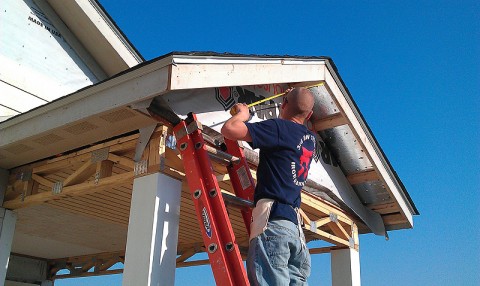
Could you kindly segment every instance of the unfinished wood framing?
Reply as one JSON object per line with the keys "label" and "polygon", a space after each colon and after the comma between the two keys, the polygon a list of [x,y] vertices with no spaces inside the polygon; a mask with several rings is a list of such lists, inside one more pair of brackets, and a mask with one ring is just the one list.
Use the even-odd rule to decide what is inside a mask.
{"label": "unfinished wood framing", "polygon": [[[4,207],[15,210],[43,205],[56,209],[126,227],[128,223],[133,178],[157,172],[162,172],[167,175],[183,181],[181,200],[181,207],[177,267],[182,267],[207,264],[208,260],[191,260],[194,255],[205,250],[197,221],[193,202],[184,175],[185,171],[179,153],[173,148],[168,147],[166,143],[172,135],[170,130],[165,126],[160,125],[155,129],[138,162],[134,162],[135,152],[139,134],[129,135],[105,142],[74,152],[12,170]],[[339,208],[313,195],[302,192],[302,215],[305,225],[305,234],[308,241],[321,239],[330,243],[335,247],[348,247],[358,249],[358,233],[355,221]],[[124,248],[117,252],[58,259],[50,260],[51,269],[50,274],[52,279],[118,273],[120,269],[108,269],[114,264],[123,262]],[[238,206],[227,202],[229,217],[243,256],[246,257],[248,246],[248,236]],[[218,178],[222,193],[230,196],[234,196],[224,163],[212,160],[213,169]],[[71,274],[65,275],[56,274],[61,269],[68,269]],[[315,253],[328,252],[331,247],[327,247],[323,250],[316,249]],[[210,153],[218,153],[214,147],[210,146]],[[251,170],[255,179],[255,169]]]}

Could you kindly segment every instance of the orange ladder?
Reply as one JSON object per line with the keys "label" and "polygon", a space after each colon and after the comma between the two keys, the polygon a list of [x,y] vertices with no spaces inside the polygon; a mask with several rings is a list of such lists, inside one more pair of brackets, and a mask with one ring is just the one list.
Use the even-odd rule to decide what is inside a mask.
{"label": "orange ladder", "polygon": [[[187,117],[173,128],[177,142],[177,147],[181,155],[189,188],[191,192],[199,225],[203,226],[201,232],[215,279],[217,285],[249,285],[239,248],[230,222],[222,195],[210,159],[210,146],[206,144],[202,131],[202,125],[198,122],[195,114],[189,113]],[[229,155],[231,159],[227,167],[229,175],[235,194],[238,198],[252,202],[255,185],[242,149],[237,142],[225,138],[223,148],[225,152],[218,150],[212,153],[221,153]],[[242,208],[241,213],[249,234],[252,213],[250,208]]]}

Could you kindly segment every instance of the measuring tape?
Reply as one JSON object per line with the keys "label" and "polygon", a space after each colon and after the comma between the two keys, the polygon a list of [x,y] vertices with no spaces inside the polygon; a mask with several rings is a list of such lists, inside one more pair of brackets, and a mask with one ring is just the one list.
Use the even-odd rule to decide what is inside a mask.
{"label": "measuring tape", "polygon": [[[259,104],[272,99],[282,96],[286,94],[286,92],[281,93],[277,94],[276,94],[267,98],[251,103],[246,106],[249,108]],[[322,82],[317,84],[304,87],[305,88],[307,89],[318,86],[323,86],[324,84],[324,82]],[[235,106],[234,107],[230,109],[230,113],[232,116],[236,114],[238,112]]]}

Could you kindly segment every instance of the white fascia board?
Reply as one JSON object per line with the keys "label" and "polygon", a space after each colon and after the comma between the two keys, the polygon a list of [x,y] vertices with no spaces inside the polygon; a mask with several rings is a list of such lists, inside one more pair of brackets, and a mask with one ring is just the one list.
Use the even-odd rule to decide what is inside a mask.
{"label": "white fascia board", "polygon": [[318,82],[324,80],[325,60],[314,61],[310,61],[311,64],[304,64],[309,61],[300,60],[297,62],[289,59],[289,64],[284,64],[282,59],[254,58],[223,58],[201,57],[196,58],[180,57],[174,56],[172,63],[171,90],[190,89],[215,87],[224,86],[235,86],[280,83],[309,82]]}
{"label": "white fascia board", "polygon": [[169,80],[169,67],[171,63],[171,58],[166,58],[136,69],[114,78],[96,85],[89,87],[50,103],[11,119],[0,123],[0,147],[19,141],[68,124],[86,118],[124,106],[128,106],[154,97],[166,91],[168,87]]}
{"label": "white fascia board", "polygon": [[330,89],[337,103],[344,112],[349,121],[352,125],[352,130],[357,134],[357,138],[361,140],[374,167],[379,173],[383,182],[387,185],[388,189],[395,199],[400,207],[402,213],[407,219],[411,227],[413,227],[413,218],[414,210],[403,192],[392,171],[388,166],[385,159],[381,153],[379,148],[375,142],[367,127],[345,88],[332,67],[327,63],[325,74],[325,82]]}
{"label": "white fascia board", "polygon": [[309,65],[316,65],[325,63],[325,59],[312,59],[290,58],[273,57],[269,58],[256,57],[240,56],[228,56],[224,57],[216,56],[202,56],[194,55],[190,56],[186,55],[174,55],[173,63],[176,64],[269,64],[300,65],[304,64]]}
{"label": "white fascia board", "polygon": [[143,61],[139,55],[133,49],[125,38],[112,22],[111,22],[109,18],[98,5],[95,0],[84,1],[86,0],[74,0],[77,4],[90,19],[92,24],[94,24],[99,31],[103,34],[105,38],[117,52],[118,54],[125,62],[129,67],[132,67]]}

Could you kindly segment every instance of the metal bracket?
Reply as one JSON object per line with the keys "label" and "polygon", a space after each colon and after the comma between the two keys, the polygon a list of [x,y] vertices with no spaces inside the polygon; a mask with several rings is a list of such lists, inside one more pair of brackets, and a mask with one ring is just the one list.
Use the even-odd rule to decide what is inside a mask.
{"label": "metal bracket", "polygon": [[63,188],[63,182],[59,181],[57,181],[57,183],[56,181],[52,187],[52,193],[55,194],[60,194]]}
{"label": "metal bracket", "polygon": [[95,175],[94,184],[97,185],[99,181],[100,177],[100,172],[96,172]]}
{"label": "metal bracket", "polygon": [[165,146],[171,149],[175,150],[176,148],[176,137],[172,135],[167,135],[166,140]]}
{"label": "metal bracket", "polygon": [[349,247],[353,249],[355,247],[355,243],[353,238],[349,238]]}
{"label": "metal bracket", "polygon": [[24,182],[31,180],[32,176],[32,170],[25,170],[23,171],[17,175],[17,179],[18,179]]}
{"label": "metal bracket", "polygon": [[336,214],[332,213],[329,214],[330,218],[331,221],[336,223],[337,221],[338,223],[338,216]]}
{"label": "metal bracket", "polygon": [[310,231],[315,232],[317,231],[317,222],[315,221],[311,221],[310,227]]}
{"label": "metal bracket", "polygon": [[92,151],[91,156],[91,162],[94,163],[107,160],[109,155],[109,147],[105,147],[107,148],[104,148]]}
{"label": "metal bracket", "polygon": [[135,162],[134,167],[134,172],[135,176],[146,173],[147,171],[147,160],[140,160],[142,161]]}
{"label": "metal bracket", "polygon": [[144,151],[152,135],[157,125],[155,124],[153,125],[139,129],[140,135],[139,139],[137,142],[135,150],[134,162],[138,162],[141,158]]}

